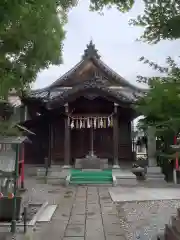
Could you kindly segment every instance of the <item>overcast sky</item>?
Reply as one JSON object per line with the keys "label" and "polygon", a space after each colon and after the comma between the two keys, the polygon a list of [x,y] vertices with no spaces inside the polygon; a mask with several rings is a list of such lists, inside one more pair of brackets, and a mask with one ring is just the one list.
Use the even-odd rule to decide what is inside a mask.
{"label": "overcast sky", "polygon": [[123,14],[119,13],[116,9],[106,10],[104,16],[101,16],[97,13],[88,12],[88,0],[81,0],[78,6],[69,13],[69,20],[66,26],[67,35],[64,44],[64,64],[57,66],[52,66],[48,69],[40,72],[34,85],[34,88],[41,88],[47,86],[75,65],[79,61],[84,50],[91,39],[92,39],[100,53],[102,60],[122,76],[132,83],[136,84],[136,75],[150,76],[154,73],[149,67],[137,61],[142,56],[143,56],[160,64],[165,62],[165,58],[168,56],[177,57],[177,52],[176,48],[179,49],[179,42],[175,41],[172,42],[168,41],[161,41],[159,44],[150,46],[150,45],[135,41],[142,34],[142,29],[137,27],[129,26],[127,21],[143,11],[143,7],[141,0],[135,1],[137,2],[133,9],[129,13]]}

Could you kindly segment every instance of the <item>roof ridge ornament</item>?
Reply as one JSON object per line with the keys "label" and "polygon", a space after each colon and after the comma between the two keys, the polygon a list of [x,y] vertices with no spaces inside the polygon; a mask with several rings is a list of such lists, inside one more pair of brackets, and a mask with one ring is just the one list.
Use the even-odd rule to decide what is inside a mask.
{"label": "roof ridge ornament", "polygon": [[98,51],[95,46],[95,45],[92,40],[91,40],[89,44],[87,44],[87,47],[84,51],[84,55],[83,53],[82,59],[84,60],[88,58],[94,57],[98,59],[100,59],[100,54],[99,56]]}

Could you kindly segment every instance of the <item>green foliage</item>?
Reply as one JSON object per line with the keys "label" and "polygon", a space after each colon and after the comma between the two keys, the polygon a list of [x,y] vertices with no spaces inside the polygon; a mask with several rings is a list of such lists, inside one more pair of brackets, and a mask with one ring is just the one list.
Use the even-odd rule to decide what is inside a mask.
{"label": "green foliage", "polygon": [[[0,96],[6,96],[10,88],[16,88],[17,90],[21,90],[29,86],[30,83],[34,81],[38,72],[42,69],[46,68],[51,64],[58,64],[62,62],[62,53],[63,41],[65,36],[64,25],[67,20],[67,14],[69,9],[76,5],[77,0],[23,0],[19,1],[9,0],[1,0],[0,5],[0,73],[1,77],[0,88]],[[141,38],[149,42],[156,42],[160,40],[169,38],[171,39],[178,38],[180,35],[179,25],[180,19],[179,15],[180,7],[180,3],[178,1],[168,0],[152,0],[150,1],[144,0],[145,7],[144,14],[131,22],[132,24],[145,27],[145,31]],[[130,10],[135,2],[135,0],[90,0],[90,9],[94,11],[101,11],[105,8],[116,7],[119,11],[124,12]]]}
{"label": "green foliage", "polygon": [[174,144],[174,136],[178,136],[180,132],[180,103],[180,70],[178,66],[171,58],[167,58],[167,67],[162,67],[143,58],[140,60],[149,65],[160,72],[163,76],[155,77],[143,77],[139,76],[138,79],[141,82],[148,83],[149,89],[144,97],[140,98],[137,104],[137,110],[146,117],[139,122],[139,127],[146,130],[147,126],[151,125],[156,127],[156,134],[158,138],[157,145],[157,158],[160,165],[165,169],[167,175],[169,174],[167,170],[173,163],[169,163],[175,160],[176,156],[175,151],[171,147],[172,144]]}
{"label": "green foliage", "polygon": [[179,29],[180,21],[180,2],[175,0],[144,0],[144,3],[145,7],[144,12],[142,15],[138,15],[137,19],[134,19],[129,22],[133,25],[138,26],[139,26],[144,28],[144,32],[141,38],[141,40],[143,40],[149,43],[156,43],[163,39],[176,39],[180,37],[180,27]]}
{"label": "green foliage", "polygon": [[125,12],[131,9],[135,1],[136,0],[91,0],[90,7],[90,9],[94,11],[98,11],[102,12],[102,11],[105,7],[107,8],[116,7],[119,11],[124,12]]}
{"label": "green foliage", "polygon": [[138,103],[137,108],[142,114],[147,117],[142,121],[149,125],[156,125],[157,129],[161,132],[170,129],[177,133],[179,132],[180,126],[180,103],[179,105],[180,97],[180,70],[175,62],[170,58],[167,59],[167,67],[161,67],[143,58],[140,59],[145,63],[158,70],[162,73],[163,72],[165,76],[157,77],[144,78],[139,76],[138,78],[140,82],[148,83],[150,89],[143,98],[139,99]]}
{"label": "green foliage", "polygon": [[0,135],[3,136],[17,136],[22,135],[22,132],[17,128],[15,124],[12,120],[13,111],[13,107],[6,101],[1,100],[0,103]]}
{"label": "green foliage", "polygon": [[22,132],[10,121],[1,121],[0,126],[0,136],[18,136],[22,135]]}
{"label": "green foliage", "polygon": [[0,96],[6,96],[10,88],[22,89],[24,88],[34,81],[39,70],[47,67],[51,64],[59,64],[62,60],[62,50],[63,44],[62,42],[65,36],[64,25],[67,19],[67,10],[75,4],[72,0],[66,1],[68,0],[23,0],[19,1],[9,0],[1,0],[0,5],[0,74],[1,78],[0,85]]}
{"label": "green foliage", "polygon": [[[163,39],[176,39],[180,37],[180,27],[179,29],[180,21],[180,1],[174,0],[141,0],[144,4],[144,10],[143,14],[137,16],[137,18],[130,21],[130,24],[137,26],[144,27],[144,32],[141,39],[149,43],[156,43]],[[90,6],[92,10],[103,12],[104,7],[116,7],[119,11],[124,12],[128,11],[134,6],[135,0],[91,0],[91,4]],[[140,3],[140,0],[135,1]]]}

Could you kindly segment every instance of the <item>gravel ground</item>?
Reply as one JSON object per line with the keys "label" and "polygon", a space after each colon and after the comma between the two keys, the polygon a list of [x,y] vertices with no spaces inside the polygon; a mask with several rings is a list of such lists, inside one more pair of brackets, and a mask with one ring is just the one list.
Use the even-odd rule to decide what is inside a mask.
{"label": "gravel ground", "polygon": [[167,224],[170,222],[171,216],[176,215],[177,210],[180,206],[180,200],[163,200],[161,201],[148,201],[134,202],[130,202],[122,203],[117,205],[118,215],[119,215],[122,227],[126,230],[126,236],[128,240],[137,240],[135,239],[144,240],[153,240],[157,239],[157,236],[164,231],[165,224]]}

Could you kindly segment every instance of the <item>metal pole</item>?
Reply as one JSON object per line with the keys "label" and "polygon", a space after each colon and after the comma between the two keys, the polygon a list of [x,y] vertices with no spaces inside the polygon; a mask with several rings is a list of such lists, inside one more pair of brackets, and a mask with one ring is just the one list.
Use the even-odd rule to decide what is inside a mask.
{"label": "metal pole", "polygon": [[24,207],[24,233],[28,232],[27,231],[27,207]]}
{"label": "metal pole", "polygon": [[18,168],[19,152],[19,144],[17,144],[16,147],[16,152],[15,165],[14,180],[14,191],[13,206],[13,212],[12,217],[11,228],[11,232],[14,233],[16,232],[16,205],[17,186],[18,172]]}

